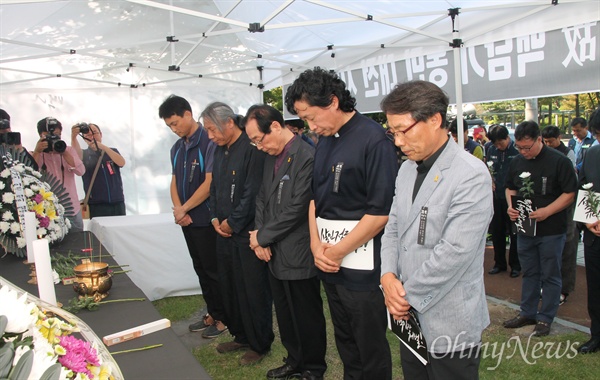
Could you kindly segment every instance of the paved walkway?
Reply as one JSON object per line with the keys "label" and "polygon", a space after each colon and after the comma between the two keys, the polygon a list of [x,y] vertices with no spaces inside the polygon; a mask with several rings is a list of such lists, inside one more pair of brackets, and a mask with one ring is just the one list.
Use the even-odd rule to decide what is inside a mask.
{"label": "paved walkway", "polygon": [[[560,306],[557,317],[570,322],[583,326],[583,332],[589,332],[590,321],[587,310],[587,284],[585,276],[585,269],[583,265],[583,245],[581,242],[578,248],[578,264],[577,268],[575,290],[569,296],[566,302]],[[493,255],[493,250],[490,246],[486,248],[484,263],[484,279],[486,290],[486,294],[494,299],[500,300],[507,304],[512,304],[517,310],[520,303],[522,277],[512,278],[509,276],[509,272],[504,272],[494,275],[490,275],[487,273],[494,265]]]}

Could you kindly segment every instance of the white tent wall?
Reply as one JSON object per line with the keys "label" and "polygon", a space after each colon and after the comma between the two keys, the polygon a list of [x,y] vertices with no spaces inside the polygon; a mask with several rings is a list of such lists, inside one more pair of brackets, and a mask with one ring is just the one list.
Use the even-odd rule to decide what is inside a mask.
{"label": "white tent wall", "polygon": [[[103,141],[106,145],[117,148],[127,161],[122,171],[127,210],[127,214],[152,214],[170,211],[172,206],[169,189],[171,178],[170,149],[177,138],[158,116],[158,108],[164,99],[172,93],[185,97],[190,102],[195,118],[198,118],[201,112],[210,102],[218,100],[231,105],[234,111],[244,114],[249,106],[260,102],[261,97],[260,90],[248,91],[237,86],[207,84],[195,86],[165,86],[150,88],[125,88],[65,90],[31,89],[25,91],[0,94],[0,104],[11,116],[11,129],[21,133],[23,145],[32,151],[39,138],[36,127],[37,121],[47,116],[52,116],[58,119],[63,125],[62,139],[70,145],[70,127],[79,122],[91,122],[99,125],[103,132]],[[81,181],[77,181],[79,198],[83,199],[85,195]],[[82,139],[78,138],[82,148],[87,147]]]}

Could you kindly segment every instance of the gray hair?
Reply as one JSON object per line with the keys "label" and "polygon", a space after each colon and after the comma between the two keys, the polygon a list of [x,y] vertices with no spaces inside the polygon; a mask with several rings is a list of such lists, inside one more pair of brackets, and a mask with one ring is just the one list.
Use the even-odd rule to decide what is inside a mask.
{"label": "gray hair", "polygon": [[220,102],[213,102],[208,105],[202,112],[200,116],[205,120],[209,120],[215,125],[218,130],[222,133],[227,122],[231,119],[238,128],[240,127],[240,119],[239,115],[235,114],[231,107],[224,103]]}

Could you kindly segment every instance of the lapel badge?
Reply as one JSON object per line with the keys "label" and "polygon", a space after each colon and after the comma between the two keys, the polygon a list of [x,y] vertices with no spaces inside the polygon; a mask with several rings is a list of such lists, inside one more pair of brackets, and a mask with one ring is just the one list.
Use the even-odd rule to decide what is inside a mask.
{"label": "lapel badge", "polygon": [[290,163],[291,161],[291,157],[288,157],[288,158],[287,162]]}
{"label": "lapel badge", "polygon": [[437,174],[434,178],[434,182],[438,182],[439,177]]}

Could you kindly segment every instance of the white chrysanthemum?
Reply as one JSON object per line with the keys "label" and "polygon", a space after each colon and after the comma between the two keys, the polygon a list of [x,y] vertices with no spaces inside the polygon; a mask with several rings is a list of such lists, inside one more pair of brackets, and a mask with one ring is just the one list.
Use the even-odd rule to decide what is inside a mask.
{"label": "white chrysanthemum", "polygon": [[531,175],[531,173],[527,172],[523,172],[518,176],[522,179],[529,178]]}
{"label": "white chrysanthemum", "polygon": [[10,232],[13,234],[18,234],[20,231],[20,224],[16,222],[12,222],[10,226]]}
{"label": "white chrysanthemum", "polygon": [[16,237],[16,241],[18,248],[22,248],[26,247],[26,239],[21,237]]}
{"label": "white chrysanthemum", "polygon": [[39,193],[40,187],[40,186],[36,184],[33,184],[30,186],[31,190],[32,190],[37,193],[38,191]]}
{"label": "white chrysanthemum", "polygon": [[25,171],[25,168],[23,164],[18,164],[14,166],[14,168],[17,172],[22,173]]}
{"label": "white chrysanthemum", "polygon": [[0,222],[0,230],[2,233],[6,233],[9,229],[10,227],[10,223],[6,222],[2,221],[4,222]]}
{"label": "white chrysanthemum", "polygon": [[25,188],[24,193],[27,198],[30,198],[34,196],[35,194],[31,189],[27,188]]}
{"label": "white chrysanthemum", "polygon": [[0,177],[4,178],[8,178],[11,174],[11,173],[9,169],[4,169],[4,171],[3,169],[1,173],[0,171]]}
{"label": "white chrysanthemum", "polygon": [[48,233],[47,232],[46,228],[43,228],[41,227],[36,230],[36,235],[39,236],[44,236]]}
{"label": "white chrysanthemum", "polygon": [[6,187],[5,186],[4,182],[0,182],[0,190],[2,190]]}
{"label": "white chrysanthemum", "polygon": [[8,289],[8,285],[0,288],[0,315],[5,315],[8,319],[8,323],[6,328],[6,332],[13,333],[22,333],[28,330],[30,326],[34,325],[37,319],[35,315],[32,315],[32,311],[35,306],[33,303],[27,302],[27,294],[25,293],[19,297],[16,291]]}
{"label": "white chrysanthemum", "polygon": [[35,177],[40,178],[41,178],[42,174],[38,171],[32,171],[32,173]]}
{"label": "white chrysanthemum", "polygon": [[12,204],[15,198],[15,195],[11,192],[7,192],[2,195],[2,201],[7,204]]}
{"label": "white chrysanthemum", "polygon": [[5,221],[9,221],[15,219],[10,211],[5,211],[2,215],[2,220]]}
{"label": "white chrysanthemum", "polygon": [[72,228],[71,227],[71,221],[67,218],[65,218],[65,223],[68,229]]}
{"label": "white chrysanthemum", "polygon": [[582,184],[582,188],[585,190],[589,190],[593,187],[593,183],[587,183],[583,185]]}

